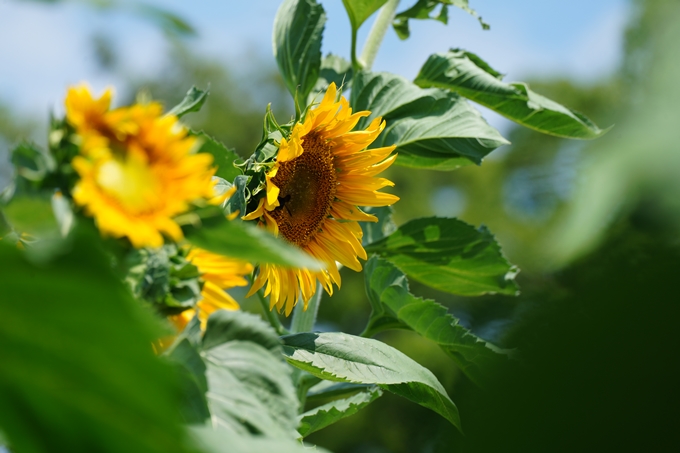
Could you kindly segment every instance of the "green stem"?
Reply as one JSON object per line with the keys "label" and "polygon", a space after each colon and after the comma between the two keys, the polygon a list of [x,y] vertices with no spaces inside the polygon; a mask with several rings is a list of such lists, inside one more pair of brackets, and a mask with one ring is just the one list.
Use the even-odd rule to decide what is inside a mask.
{"label": "green stem", "polygon": [[[256,293],[268,320],[271,325],[275,330],[279,336],[286,335],[290,333],[281,323],[277,313],[270,309],[269,304],[263,294],[261,289]],[[251,285],[252,283],[252,277],[251,279]]]}
{"label": "green stem", "polygon": [[[399,0],[388,0],[380,11],[370,31],[359,59],[359,63],[365,70],[370,70],[374,62],[380,47],[388,29],[392,22],[396,13],[396,10],[399,4]],[[354,55],[354,48],[351,54]]]}
{"label": "green stem", "polygon": [[354,73],[357,73],[362,67],[358,60],[356,54],[357,42],[357,29],[356,31],[352,25],[351,40],[351,51],[350,49],[351,57],[352,69]]}
{"label": "green stem", "polygon": [[309,302],[306,310],[305,311],[303,302],[299,299],[294,309],[291,324],[291,333],[310,332],[313,330],[317,317],[319,305],[323,290],[320,283],[317,283],[316,292]]}

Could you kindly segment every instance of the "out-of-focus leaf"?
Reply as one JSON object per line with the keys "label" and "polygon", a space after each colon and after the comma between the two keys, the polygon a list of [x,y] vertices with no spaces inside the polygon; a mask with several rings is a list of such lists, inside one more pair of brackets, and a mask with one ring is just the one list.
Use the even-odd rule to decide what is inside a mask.
{"label": "out-of-focus leaf", "polygon": [[264,229],[240,220],[228,221],[220,210],[213,215],[202,219],[195,219],[200,223],[195,226],[187,226],[185,232],[187,240],[198,247],[220,254],[260,264],[268,263],[319,270],[323,265],[315,259],[298,248],[274,236]]}
{"label": "out-of-focus leaf", "polygon": [[321,42],[326,19],[324,8],[314,0],[284,0],[275,16],[273,31],[273,50],[279,68],[289,92],[300,102],[305,100],[317,81],[321,63]]}
{"label": "out-of-focus leaf", "polygon": [[[412,7],[397,14],[394,19],[393,23],[393,27],[400,39],[404,40],[410,37],[409,19],[431,19],[439,21],[444,24],[448,24],[448,5],[455,6],[467,12],[478,19],[483,29],[487,30],[490,28],[474,10],[469,7],[468,0],[419,0]],[[432,15],[433,11],[439,6],[439,11],[436,15]]]}
{"label": "out-of-focus leaf", "polygon": [[177,105],[167,112],[167,115],[174,115],[178,117],[181,117],[188,113],[197,112],[200,110],[207,99],[209,92],[209,87],[204,91],[198,89],[194,86],[192,86],[187,93],[183,100]]}
{"label": "out-of-focus leaf", "polygon": [[444,54],[430,55],[414,82],[421,87],[437,87],[450,90],[493,110],[517,123],[544,133],[567,138],[590,139],[596,138],[607,132],[598,127],[586,117],[534,92],[524,83],[506,83],[501,80],[502,76],[476,55],[456,48]]}
{"label": "out-of-focus leaf", "polygon": [[289,363],[320,378],[334,381],[373,384],[415,402],[440,414],[455,426],[460,428],[460,422],[457,408],[435,376],[428,370],[394,348],[376,340],[358,337],[343,333],[300,333],[282,337],[284,344],[284,353]]}
{"label": "out-of-focus leaf", "polygon": [[177,413],[178,391],[172,371],[153,354],[151,344],[161,333],[149,314],[141,310],[112,272],[109,259],[100,252],[94,231],[88,235],[78,232],[74,236],[70,252],[40,266],[31,265],[17,248],[0,243],[0,273],[3,277],[0,295],[0,356],[3,360],[0,381],[0,424],[16,452],[92,451],[107,452],[184,452],[183,437]]}
{"label": "out-of-focus leaf", "polygon": [[366,264],[364,273],[367,293],[373,309],[367,328],[368,333],[376,327],[379,331],[381,327],[404,328],[412,330],[421,336],[438,344],[456,363],[467,376],[479,385],[483,385],[497,368],[495,367],[507,358],[507,352],[479,338],[459,323],[458,319],[449,314],[447,308],[433,301],[413,296],[410,292],[406,276],[397,267],[383,259],[373,256]]}
{"label": "out-of-focus leaf", "polygon": [[342,419],[355,414],[382,395],[382,390],[376,386],[368,386],[351,396],[324,404],[304,413],[299,417],[300,421],[298,432],[304,437],[314,432],[324,428]]}
{"label": "out-of-focus leaf", "polygon": [[234,162],[241,157],[233,150],[228,148],[218,141],[203,132],[194,133],[202,142],[199,152],[210,153],[214,159],[214,164],[217,168],[215,175],[229,182],[233,181],[237,176],[242,174],[240,170],[234,166]]}
{"label": "out-of-focus leaf", "polygon": [[366,247],[366,251],[378,254],[394,264],[411,278],[434,288],[457,295],[473,296],[496,293],[514,295],[519,291],[514,279],[518,270],[507,261],[493,235],[484,227],[477,229],[457,219],[432,217],[412,220],[398,228],[393,234]]}
{"label": "out-of-focus leaf", "polygon": [[361,72],[354,77],[352,93],[352,105],[355,110],[368,110],[373,113],[359,123],[358,128],[364,127],[373,119],[381,115],[386,121],[386,128],[371,147],[396,145],[398,156],[396,163],[404,166],[442,170],[450,170],[473,163],[479,164],[486,155],[498,147],[510,143],[482,118],[480,114],[463,99],[452,93],[438,89],[420,89],[402,77],[386,73],[373,73]]}
{"label": "out-of-focus leaf", "polygon": [[[190,24],[178,15],[169,11],[154,5],[146,3],[135,2],[131,4],[124,3],[120,3],[121,6],[125,6],[131,8],[133,12],[154,22],[168,35],[187,36],[191,36],[197,33]],[[101,3],[101,1],[94,2],[92,3]]]}

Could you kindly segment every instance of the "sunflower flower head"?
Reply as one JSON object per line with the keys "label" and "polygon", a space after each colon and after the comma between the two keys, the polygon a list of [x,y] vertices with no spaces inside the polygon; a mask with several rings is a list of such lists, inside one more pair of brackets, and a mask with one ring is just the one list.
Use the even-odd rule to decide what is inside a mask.
{"label": "sunflower flower head", "polygon": [[94,98],[86,85],[69,88],[65,101],[67,121],[73,126],[78,137],[79,153],[71,162],[79,178],[73,190],[73,199],[88,215],[92,216],[103,234],[115,237],[127,237],[134,247],[157,247],[163,244],[165,235],[176,241],[183,239],[182,231],[173,218],[189,209],[193,201],[210,199],[213,195],[213,180],[212,155],[205,153],[195,153],[197,139],[189,136],[174,115],[162,115],[162,106],[158,103],[139,104],[110,110],[112,91],[107,89],[100,98]]}
{"label": "sunflower flower head", "polygon": [[249,294],[265,287],[265,295],[270,295],[270,305],[289,315],[299,298],[307,306],[319,282],[330,295],[334,284],[340,287],[341,281],[337,262],[358,272],[363,268],[358,258],[368,259],[361,243],[362,231],[358,221],[376,222],[378,218],[362,211],[358,206],[388,206],[399,200],[397,196],[378,191],[385,187],[394,185],[390,180],[376,176],[391,165],[397,156],[392,154],[394,146],[372,149],[365,149],[380,135],[386,123],[379,117],[372,120],[365,130],[353,130],[361,118],[369,116],[369,111],[353,112],[344,96],[337,99],[337,90],[334,83],[329,86],[320,104],[308,111],[304,120],[294,125],[289,136],[281,140],[275,163],[265,176],[266,190],[256,209],[244,216],[243,220],[258,220],[261,225],[325,263],[326,269],[319,271],[289,268],[267,264],[261,265]]}

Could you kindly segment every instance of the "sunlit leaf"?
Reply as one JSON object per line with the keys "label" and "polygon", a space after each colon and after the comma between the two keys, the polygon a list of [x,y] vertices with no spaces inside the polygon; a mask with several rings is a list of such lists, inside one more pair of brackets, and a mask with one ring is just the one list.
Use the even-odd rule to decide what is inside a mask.
{"label": "sunlit leaf", "polygon": [[297,426],[297,410],[299,404],[291,377],[291,370],[281,358],[281,344],[275,332],[258,317],[244,312],[221,310],[210,316],[200,353],[205,363],[208,391],[206,395],[213,425],[224,426],[243,434],[254,433],[274,437],[294,439],[294,431]]}
{"label": "sunlit leaf", "polygon": [[[439,21],[445,24],[448,24],[448,5],[455,6],[465,11],[478,19],[483,29],[489,29],[489,25],[483,21],[474,10],[469,7],[468,0],[419,0],[412,7],[397,14],[394,19],[393,23],[393,27],[399,38],[403,40],[410,37],[409,19],[431,19]],[[432,14],[439,7],[438,13]]]}
{"label": "sunlit leaf", "polygon": [[343,0],[343,4],[348,14],[352,28],[354,31],[358,30],[363,23],[373,14],[385,4],[388,0]]}
{"label": "sunlit leaf", "polygon": [[321,43],[326,17],[323,7],[314,0],[284,0],[275,17],[273,33],[273,49],[279,68],[289,92],[301,102],[305,100],[317,81],[321,62]]}
{"label": "sunlit leaf", "polygon": [[591,139],[601,136],[607,130],[602,130],[586,117],[530,90],[527,84],[519,82],[515,83],[506,83],[501,80],[502,76],[476,55],[459,49],[455,49],[446,53],[431,55],[414,81],[420,87],[438,87],[450,90],[493,110],[513,121],[530,128],[548,134],[568,138]]}
{"label": "sunlit leaf", "polygon": [[350,335],[343,333],[300,333],[282,337],[284,344],[284,353],[289,363],[320,378],[333,381],[372,384],[413,401],[440,414],[455,426],[460,427],[458,411],[443,387],[431,372],[399,351],[379,341]]}
{"label": "sunlit leaf", "polygon": [[359,123],[358,128],[364,127],[374,118],[381,116],[386,120],[386,128],[371,147],[397,145],[397,164],[411,167],[444,170],[450,170],[473,163],[479,164],[486,155],[498,147],[508,143],[494,128],[490,126],[468,102],[453,93],[438,89],[422,89],[403,78],[389,73],[374,73],[362,72],[354,76],[352,94],[352,105],[355,110],[368,110],[373,113]]}
{"label": "sunlit leaf", "polygon": [[204,91],[198,89],[194,86],[192,86],[187,93],[182,101],[166,113],[169,115],[174,115],[178,117],[181,117],[188,113],[197,112],[200,110],[207,99],[209,92],[209,87]]}
{"label": "sunlit leaf", "polygon": [[141,310],[112,272],[110,259],[101,253],[97,236],[93,232],[87,235],[79,233],[74,236],[70,252],[40,266],[31,265],[17,248],[0,243],[0,272],[3,284],[0,294],[0,356],[3,362],[0,377],[0,425],[11,443],[12,451],[49,452],[60,451],[139,452],[185,452],[177,411],[177,389],[172,371],[153,354],[151,344],[161,333],[148,313]]}
{"label": "sunlit leaf", "polygon": [[507,357],[507,352],[479,338],[460,324],[458,320],[450,314],[446,308],[432,300],[423,299],[410,294],[407,278],[397,267],[385,260],[374,256],[366,264],[364,273],[367,293],[373,309],[366,331],[379,330],[383,327],[396,328],[406,328],[412,330],[421,336],[438,344],[456,363],[469,378],[481,386]]}
{"label": "sunlit leaf", "polygon": [[253,436],[239,435],[224,429],[216,428],[205,426],[193,426],[189,428],[190,439],[192,442],[201,453],[308,453],[312,452],[317,453],[330,453],[326,449],[316,446],[312,448],[306,447],[296,440],[282,439],[275,439],[259,436]]}
{"label": "sunlit leaf", "polygon": [[411,278],[436,289],[458,295],[473,296],[496,293],[514,295],[519,291],[514,279],[517,269],[508,262],[501,252],[500,247],[491,233],[484,227],[476,228],[456,219],[433,217],[412,220],[401,226],[391,235],[366,247],[366,251],[378,254],[394,264]]}
{"label": "sunlit leaf", "polygon": [[367,386],[353,395],[324,404],[308,411],[304,413],[300,416],[300,424],[298,428],[300,435],[304,437],[314,432],[324,428],[342,419],[355,414],[382,395],[382,390],[376,386]]}

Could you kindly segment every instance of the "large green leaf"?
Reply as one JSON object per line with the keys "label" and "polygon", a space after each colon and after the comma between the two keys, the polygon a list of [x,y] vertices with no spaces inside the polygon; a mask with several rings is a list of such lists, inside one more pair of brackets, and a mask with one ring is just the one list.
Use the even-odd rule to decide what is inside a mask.
{"label": "large green leaf", "polygon": [[294,97],[301,102],[305,100],[317,81],[321,60],[321,42],[326,19],[324,8],[314,0],[284,0],[276,15],[273,30],[273,48],[275,57],[287,88]]}
{"label": "large green leaf", "polygon": [[568,138],[589,139],[598,137],[605,133],[586,117],[534,92],[524,83],[506,83],[501,80],[502,76],[475,54],[458,49],[454,49],[446,53],[431,55],[422,68],[415,80],[416,84],[422,87],[438,87],[448,89],[489,108],[517,123],[544,133]]}
{"label": "large green leaf", "polygon": [[397,228],[397,227],[392,218],[393,212],[393,206],[385,206],[383,207],[367,207],[361,208],[367,213],[376,216],[378,220],[377,222],[362,222],[361,226],[363,233],[362,243],[365,246],[392,234]]}
{"label": "large green leaf", "polygon": [[185,370],[186,413],[190,422],[199,423],[209,418],[213,428],[222,429],[233,434],[248,436],[252,434],[283,439],[295,439],[299,403],[291,377],[291,370],[282,358],[282,344],[274,330],[257,316],[245,312],[218,310],[210,316],[205,333],[198,343],[190,341],[189,336],[182,335],[167,354]]}
{"label": "large green leaf", "polygon": [[356,393],[348,397],[330,402],[314,408],[304,413],[299,417],[300,423],[298,430],[299,434],[304,437],[314,432],[324,428],[342,419],[355,414],[382,395],[382,390],[376,386],[367,386]]}
{"label": "large green leaf", "polygon": [[[462,9],[478,19],[483,29],[489,29],[489,25],[482,20],[474,10],[469,7],[468,0],[419,0],[412,7],[397,14],[394,19],[393,23],[393,27],[400,39],[405,40],[410,36],[409,19],[431,19],[439,21],[445,24],[448,24],[448,6],[451,5]],[[438,6],[440,11],[435,15],[431,15]]]}
{"label": "large green leaf", "polygon": [[135,302],[112,272],[110,259],[99,251],[100,242],[94,231],[86,235],[77,230],[73,235],[69,253],[37,266],[30,264],[19,250],[0,242],[0,274],[3,280],[0,295],[0,355],[2,362],[0,377],[0,424],[15,452],[89,451],[106,452],[180,452],[184,450],[178,410],[178,391],[171,368],[162,363],[153,353],[151,344],[161,333],[150,315]]}
{"label": "large green leaf", "polygon": [[364,273],[367,293],[373,309],[366,331],[368,332],[381,330],[385,327],[407,328],[436,343],[450,356],[470,379],[480,385],[487,381],[495,366],[507,359],[507,353],[495,346],[479,338],[458,323],[458,319],[449,314],[447,308],[431,300],[423,299],[410,294],[407,278],[397,267],[383,259],[373,256],[366,264]]}
{"label": "large green leaf", "polygon": [[217,167],[215,175],[230,182],[243,173],[234,166],[234,162],[241,157],[232,149],[230,149],[212,137],[203,132],[194,133],[202,142],[199,152],[209,153],[214,157],[213,165]]}
{"label": "large green leaf", "polygon": [[486,155],[498,147],[509,143],[492,127],[482,118],[480,114],[463,99],[452,93],[438,89],[421,89],[402,77],[387,73],[372,73],[362,72],[354,76],[352,94],[352,105],[355,110],[370,110],[372,114],[360,122],[358,128],[364,127],[373,119],[381,115],[388,125],[371,147],[396,145],[398,155],[397,164],[411,167],[444,170],[450,170],[473,163],[479,164]]}
{"label": "large green leaf", "polygon": [[166,113],[169,115],[173,115],[180,117],[188,113],[199,111],[205,102],[209,93],[209,87],[204,91],[198,89],[194,86],[192,86],[187,93],[182,101]]}
{"label": "large green leaf", "polygon": [[228,221],[220,212],[202,220],[199,226],[185,226],[186,239],[192,244],[212,252],[257,263],[269,263],[311,269],[319,269],[322,264],[298,248],[274,236],[264,229],[240,220]]}
{"label": "large green leaf", "polygon": [[455,426],[460,428],[460,422],[457,408],[448,396],[444,388],[432,373],[399,351],[379,341],[350,335],[343,333],[300,333],[282,337],[284,344],[284,353],[289,363],[318,377],[332,381],[373,384],[433,410],[441,415]]}
{"label": "large green leaf", "polygon": [[412,220],[401,226],[391,235],[366,247],[366,251],[378,254],[394,264],[411,278],[434,288],[457,295],[472,296],[496,293],[514,295],[519,291],[514,279],[517,269],[509,263],[502,254],[499,246],[492,234],[484,226],[477,229],[457,219],[432,217]]}
{"label": "large green leaf", "polygon": [[351,86],[352,74],[352,68],[350,62],[339,56],[332,54],[328,54],[322,60],[318,79],[308,97],[307,101],[307,105],[320,102],[326,90],[331,83],[335,83],[339,91],[345,91]]}
{"label": "large green leaf", "polygon": [[276,333],[259,318],[246,312],[220,310],[210,316],[200,353],[205,363],[208,391],[206,395],[213,425],[223,426],[241,434],[255,433],[267,436],[294,439],[299,402],[291,378],[291,370],[281,358],[281,345]]}

